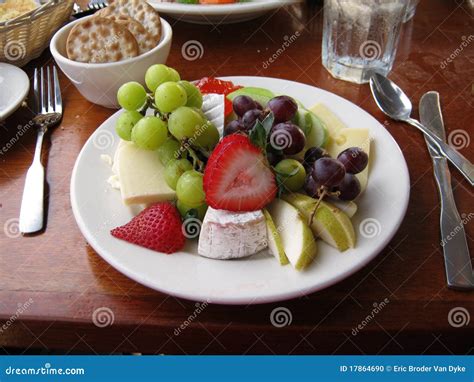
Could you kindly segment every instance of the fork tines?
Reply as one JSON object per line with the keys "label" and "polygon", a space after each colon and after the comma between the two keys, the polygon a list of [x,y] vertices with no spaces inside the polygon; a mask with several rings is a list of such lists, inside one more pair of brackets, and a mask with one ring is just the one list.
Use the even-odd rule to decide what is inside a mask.
{"label": "fork tines", "polygon": [[52,77],[51,74],[51,70],[49,66],[45,67],[35,68],[34,75],[34,90],[35,106],[37,114],[49,114],[53,113],[62,114],[62,100],[57,70],[54,65],[52,69]]}

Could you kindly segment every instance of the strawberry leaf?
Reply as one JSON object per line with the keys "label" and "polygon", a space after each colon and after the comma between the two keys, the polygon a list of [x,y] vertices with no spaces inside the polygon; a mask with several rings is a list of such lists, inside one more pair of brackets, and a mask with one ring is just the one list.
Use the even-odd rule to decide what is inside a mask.
{"label": "strawberry leaf", "polygon": [[267,134],[268,135],[273,126],[274,122],[274,114],[270,112],[263,121],[262,124]]}
{"label": "strawberry leaf", "polygon": [[265,152],[266,152],[267,140],[267,133],[262,123],[263,122],[257,121],[252,129],[249,134],[249,137],[252,143],[258,147],[259,147]]}

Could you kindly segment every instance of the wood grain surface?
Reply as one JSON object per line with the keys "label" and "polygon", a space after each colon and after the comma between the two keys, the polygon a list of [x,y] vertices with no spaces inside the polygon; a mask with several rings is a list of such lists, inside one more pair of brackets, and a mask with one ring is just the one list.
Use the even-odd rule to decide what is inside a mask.
{"label": "wood grain surface", "polygon": [[[376,107],[367,85],[359,86],[332,78],[321,63],[322,7],[305,2],[243,24],[210,26],[188,24],[170,19],[175,34],[168,64],[176,68],[186,80],[205,76],[256,75],[287,79],[310,84],[340,95],[366,110],[383,124],[400,145],[408,164],[411,181],[411,197],[405,220],[395,237],[380,255],[361,271],[328,289],[296,300],[256,306],[230,306],[208,305],[179,334],[175,331],[195,313],[195,302],[181,300],[143,287],[114,270],[94,252],[80,233],[71,211],[69,187],[72,169],[81,147],[98,126],[115,111],[88,103],[62,74],[61,81],[65,111],[62,123],[48,137],[43,154],[48,183],[47,224],[45,231],[30,237],[21,237],[15,233],[25,175],[32,159],[35,141],[34,129],[30,128],[23,134],[18,134],[31,118],[27,107],[23,107],[0,126],[0,303],[0,352],[10,353],[15,348],[20,350],[99,353],[132,352],[178,354],[421,354],[466,354],[474,352],[474,293],[447,290],[439,231],[439,202],[430,160],[423,137],[413,128],[387,119]],[[474,73],[473,9],[465,2],[426,0],[421,2],[414,19],[404,25],[393,71],[390,75],[407,93],[416,106],[423,92],[434,89],[440,93],[446,128],[464,155],[473,161]],[[467,217],[474,215],[474,192],[456,172],[452,171],[454,191],[459,211]],[[182,58],[181,47],[189,40],[198,40],[204,48],[202,57],[192,62]],[[289,325],[280,328],[271,324],[271,312],[278,307],[288,308],[293,319]],[[113,324],[101,328],[93,323],[92,316],[99,307],[113,313]],[[270,66],[264,63],[297,31],[300,36]],[[31,77],[33,68],[52,61],[47,50],[40,58],[27,65],[26,70]],[[450,317],[462,307],[471,320],[459,327]],[[469,246],[474,249],[474,219],[465,225]],[[367,321],[374,304],[389,300],[383,309]]]}

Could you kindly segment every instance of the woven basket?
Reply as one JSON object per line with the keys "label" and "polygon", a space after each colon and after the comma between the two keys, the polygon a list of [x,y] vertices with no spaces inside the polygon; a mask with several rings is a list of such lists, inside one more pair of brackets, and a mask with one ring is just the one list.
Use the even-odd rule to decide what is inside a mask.
{"label": "woven basket", "polygon": [[50,0],[45,2],[36,9],[17,18],[0,23],[0,62],[7,62],[20,67],[23,66],[33,59],[39,57],[43,51],[47,48],[52,35],[68,20],[72,12],[74,0]]}

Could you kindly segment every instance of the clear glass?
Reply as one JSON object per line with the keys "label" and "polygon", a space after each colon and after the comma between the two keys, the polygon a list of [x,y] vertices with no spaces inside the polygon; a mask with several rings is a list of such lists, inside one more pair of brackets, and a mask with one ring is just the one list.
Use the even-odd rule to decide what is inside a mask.
{"label": "clear glass", "polygon": [[325,68],[336,78],[357,83],[368,83],[371,73],[375,71],[385,75],[391,70],[395,57],[401,26],[406,10],[407,0],[324,0],[324,20],[322,46],[322,62]]}
{"label": "clear glass", "polygon": [[403,21],[404,23],[410,20],[415,15],[417,4],[418,6],[419,0],[408,0],[408,3]]}

